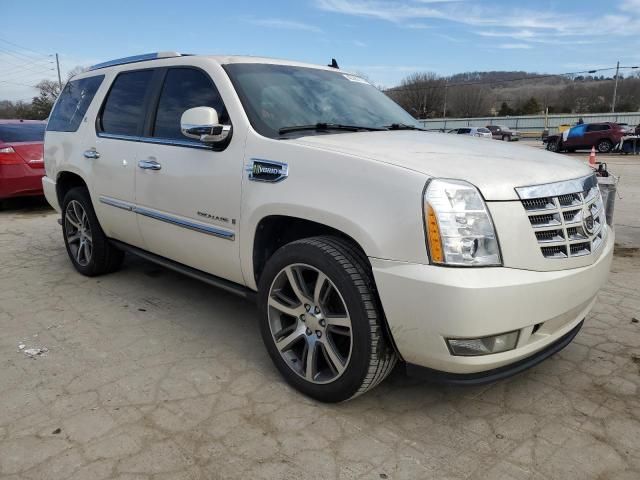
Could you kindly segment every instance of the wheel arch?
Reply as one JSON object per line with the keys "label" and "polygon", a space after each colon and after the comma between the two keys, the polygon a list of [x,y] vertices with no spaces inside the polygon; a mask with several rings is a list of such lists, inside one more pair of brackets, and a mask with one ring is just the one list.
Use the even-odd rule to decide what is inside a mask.
{"label": "wheel arch", "polygon": [[88,188],[88,185],[82,176],[74,172],[65,170],[58,173],[56,180],[56,193],[59,205],[62,208],[64,197],[69,190],[76,187],[83,187]]}
{"label": "wheel arch", "polygon": [[364,247],[354,238],[338,228],[306,218],[279,214],[273,214],[262,217],[257,223],[253,237],[251,253],[252,279],[258,284],[260,276],[269,258],[281,247],[290,242],[314,236],[327,235],[335,236],[349,242],[361,252],[364,258],[367,258]]}

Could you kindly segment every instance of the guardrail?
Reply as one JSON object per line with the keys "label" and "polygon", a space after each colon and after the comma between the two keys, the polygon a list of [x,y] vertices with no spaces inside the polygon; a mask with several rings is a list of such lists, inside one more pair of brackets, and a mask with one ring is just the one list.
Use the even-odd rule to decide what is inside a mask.
{"label": "guardrail", "polygon": [[581,117],[585,123],[609,122],[620,123],[626,123],[634,126],[640,124],[640,112],[623,112],[619,113],[587,114],[562,114],[538,115],[495,117],[457,118],[433,119],[423,119],[419,120],[427,130],[448,130],[462,127],[494,125],[503,125],[522,132],[524,136],[540,136],[545,128],[549,129],[550,133],[556,133],[560,125],[572,125],[577,123]]}

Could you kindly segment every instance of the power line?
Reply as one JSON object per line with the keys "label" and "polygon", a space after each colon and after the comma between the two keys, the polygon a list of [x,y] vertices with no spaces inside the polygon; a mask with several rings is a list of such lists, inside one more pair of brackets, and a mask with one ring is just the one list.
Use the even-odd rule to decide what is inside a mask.
{"label": "power line", "polygon": [[[53,63],[50,59],[46,59],[35,61],[31,61],[30,63],[26,62],[22,59],[18,58],[18,61],[23,63],[17,63],[13,58],[10,60],[5,58],[1,61],[15,67],[22,68],[27,68],[35,66],[41,66],[46,63]],[[9,55],[1,50],[0,51],[0,58],[4,55]]]}
{"label": "power line", "polygon": [[20,52],[15,52],[7,49],[3,47],[0,47],[0,52],[1,52],[5,55],[11,56],[12,57],[22,62],[39,62],[48,59],[47,57],[39,58],[28,57],[15,54]]}
{"label": "power line", "polygon": [[21,49],[24,50],[29,51],[37,55],[50,57],[51,55],[52,54],[47,54],[40,52],[38,52],[29,48],[21,46],[15,43],[2,38],[0,38],[0,41],[8,44]]}
{"label": "power line", "polygon": [[13,82],[12,81],[8,81],[0,80],[0,83],[10,84],[20,86],[24,86],[34,88],[38,88],[37,86]]}

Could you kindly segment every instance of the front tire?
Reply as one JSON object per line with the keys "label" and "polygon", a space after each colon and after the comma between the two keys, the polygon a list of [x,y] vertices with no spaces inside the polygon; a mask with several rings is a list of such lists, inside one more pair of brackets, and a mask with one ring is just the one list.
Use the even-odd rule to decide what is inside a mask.
{"label": "front tire", "polygon": [[269,260],[261,276],[258,297],[262,337],[268,352],[276,366],[287,382],[306,395],[323,402],[340,402],[357,396],[375,387],[392,371],[398,357],[385,335],[383,315],[375,290],[372,274],[364,256],[351,244],[336,237],[323,236],[299,240],[281,247]]}
{"label": "front tire", "polygon": [[604,139],[599,141],[596,147],[599,153],[603,153],[604,154],[608,153],[612,150],[613,146],[613,144],[610,140],[606,139]]}
{"label": "front tire", "polygon": [[560,148],[559,141],[557,140],[548,140],[546,149],[551,152],[555,153],[560,152]]}
{"label": "front tire", "polygon": [[506,135],[503,135],[502,137],[502,141],[507,141],[507,142],[511,141],[511,140],[510,136]]}
{"label": "front tire", "polygon": [[68,255],[75,269],[80,273],[86,276],[96,276],[112,272],[118,269],[122,263],[125,253],[112,245],[104,233],[95,214],[88,190],[83,187],[76,187],[68,191],[63,200],[62,213],[62,226],[63,236]]}

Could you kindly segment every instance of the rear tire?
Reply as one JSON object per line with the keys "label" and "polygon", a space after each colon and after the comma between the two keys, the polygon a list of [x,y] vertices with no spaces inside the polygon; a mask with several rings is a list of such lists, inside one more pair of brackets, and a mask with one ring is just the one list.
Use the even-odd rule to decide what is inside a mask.
{"label": "rear tire", "polygon": [[304,394],[323,402],[339,402],[353,398],[375,387],[391,372],[397,361],[397,356],[385,333],[383,314],[379,306],[371,269],[355,246],[337,237],[323,236],[299,240],[283,246],[269,259],[259,282],[258,302],[262,337],[268,352],[276,366],[287,382]]}
{"label": "rear tire", "polygon": [[110,243],[103,231],[95,214],[88,190],[83,187],[77,187],[68,191],[63,200],[62,211],[62,226],[63,236],[68,255],[75,269],[80,273],[86,276],[96,276],[113,272],[119,268],[124,258],[124,252],[118,249]]}
{"label": "rear tire", "polygon": [[603,153],[604,154],[608,153],[612,150],[613,146],[613,144],[610,140],[606,139],[605,139],[598,141],[596,148],[599,153]]}

